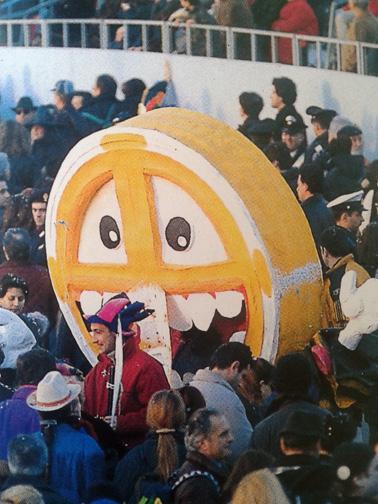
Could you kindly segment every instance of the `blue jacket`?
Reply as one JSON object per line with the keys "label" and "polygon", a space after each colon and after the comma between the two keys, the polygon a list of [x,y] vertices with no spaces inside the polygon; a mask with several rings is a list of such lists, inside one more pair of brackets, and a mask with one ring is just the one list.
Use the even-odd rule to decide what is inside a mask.
{"label": "blue jacket", "polygon": [[76,429],[65,423],[61,423],[54,427],[54,436],[52,444],[50,447],[50,461],[51,459],[49,485],[73,504],[80,504],[84,499],[89,487],[99,481],[103,480],[105,476],[105,465],[104,454],[94,439],[89,436],[82,428]]}

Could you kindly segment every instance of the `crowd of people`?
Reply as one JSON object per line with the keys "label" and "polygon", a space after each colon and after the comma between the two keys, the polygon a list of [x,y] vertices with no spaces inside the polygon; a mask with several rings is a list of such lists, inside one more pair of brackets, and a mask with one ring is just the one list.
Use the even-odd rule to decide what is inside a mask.
{"label": "crowd of people", "polygon": [[[118,0],[87,0],[78,2],[73,0],[63,0],[55,5],[49,16],[54,18],[73,19],[93,18],[137,21],[166,21],[172,24],[172,38],[169,49],[176,54],[189,54],[188,37],[190,38],[190,55],[225,57],[227,52],[226,31],[212,31],[211,36],[211,50],[209,55],[207,48],[206,32],[202,29],[192,28],[187,35],[187,28],[197,24],[273,31],[312,36],[335,36],[341,40],[357,41],[374,44],[378,42],[378,0],[352,0],[338,2],[335,17],[331,9],[332,0],[149,0],[132,0],[125,2]],[[162,51],[162,33],[160,27],[150,25],[144,35],[141,26],[137,24],[129,25],[125,35],[125,27],[114,24],[109,27],[109,48],[116,49],[140,50],[145,47],[150,51]],[[270,36],[260,34],[254,40],[254,54],[258,61],[271,61],[274,50]],[[234,40],[234,57],[248,60],[252,58],[250,36],[244,33],[236,33]],[[357,54],[355,46],[346,44],[341,47],[341,70],[352,72],[357,72]],[[292,43],[291,38],[277,37],[277,61],[286,64],[293,64]],[[317,60],[315,45],[302,40],[299,48],[301,64],[316,66]],[[378,51],[374,49],[365,49],[367,63],[365,70],[369,75],[378,75]],[[69,46],[80,46],[84,36],[80,29],[80,25],[70,25],[66,34]],[[87,25],[85,47],[100,47],[100,34],[97,26]],[[58,24],[50,27],[50,37],[53,45],[59,46],[63,44],[63,30]],[[41,45],[41,33],[33,27],[30,31],[29,36],[32,45]],[[331,67],[339,68],[334,62],[336,55],[327,63]],[[333,51],[330,45],[328,51]]]}
{"label": "crowd of people", "polygon": [[[47,269],[45,242],[45,217],[50,190],[64,156],[83,137],[125,119],[170,104],[172,83],[167,68],[164,79],[148,89],[142,80],[134,78],[122,84],[123,101],[116,99],[117,83],[109,74],[96,77],[92,91],[76,90],[70,80],[59,80],[52,89],[53,104],[36,107],[27,95],[14,104],[15,120],[0,122],[0,208],[2,255],[0,267],[0,501],[16,503],[192,503],[203,497],[204,502],[322,503],[377,502],[378,492],[375,447],[378,442],[378,422],[376,366],[378,249],[378,161],[365,159],[362,129],[339,112],[308,103],[307,112],[315,138],[308,144],[306,123],[295,107],[297,92],[295,82],[283,76],[272,80],[271,106],[276,112],[275,119],[259,118],[265,103],[256,92],[243,92],[239,98],[242,122],[238,131],[263,151],[288,184],[287,197],[297,197],[309,224],[324,272],[322,303],[322,328],[303,351],[280,356],[274,365],[252,354],[248,346],[237,342],[222,343],[214,329],[205,334],[193,327],[179,344],[171,365],[179,377],[172,389],[161,364],[139,348],[139,322],[152,314],[141,302],[131,303],[126,294],[115,296],[85,322],[99,356],[98,362],[92,369],[76,344],[59,310]],[[350,309],[350,298],[361,291],[357,309]],[[357,319],[359,332],[350,329]],[[123,366],[116,365],[121,354]]]}

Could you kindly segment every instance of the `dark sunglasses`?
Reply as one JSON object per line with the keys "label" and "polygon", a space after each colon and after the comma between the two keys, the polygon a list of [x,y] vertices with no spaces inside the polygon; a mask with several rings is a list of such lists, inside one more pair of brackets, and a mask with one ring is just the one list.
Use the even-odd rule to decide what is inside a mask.
{"label": "dark sunglasses", "polygon": [[29,111],[22,109],[16,109],[15,113],[17,114],[15,115],[25,114],[25,115],[29,113]]}

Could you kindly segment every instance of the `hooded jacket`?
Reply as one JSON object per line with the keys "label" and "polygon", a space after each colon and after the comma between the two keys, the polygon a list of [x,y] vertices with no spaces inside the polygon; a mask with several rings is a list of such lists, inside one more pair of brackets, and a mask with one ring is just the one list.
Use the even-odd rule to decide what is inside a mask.
{"label": "hooded jacket", "polygon": [[236,459],[239,455],[250,447],[252,432],[252,427],[247,418],[245,409],[241,401],[230,383],[223,379],[217,373],[207,369],[198,370],[193,379],[190,385],[196,387],[202,394],[206,402],[206,406],[221,411],[225,416],[230,424],[234,440],[231,446],[232,454],[232,458]]}

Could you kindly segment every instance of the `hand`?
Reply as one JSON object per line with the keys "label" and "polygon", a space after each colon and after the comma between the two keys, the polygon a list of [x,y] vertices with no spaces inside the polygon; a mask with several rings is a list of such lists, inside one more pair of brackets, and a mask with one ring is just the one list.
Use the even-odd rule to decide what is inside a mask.
{"label": "hand", "polygon": [[115,38],[114,41],[117,42],[122,42],[124,38],[124,27],[122,26],[116,30]]}
{"label": "hand", "polygon": [[165,60],[163,66],[163,80],[167,82],[168,82],[172,79],[171,78],[170,64],[168,60]]}
{"label": "hand", "polygon": [[114,417],[114,423],[115,424],[111,425],[112,417],[110,416],[106,416],[102,418],[105,422],[111,426],[113,430],[115,430],[117,426],[117,417]]}

